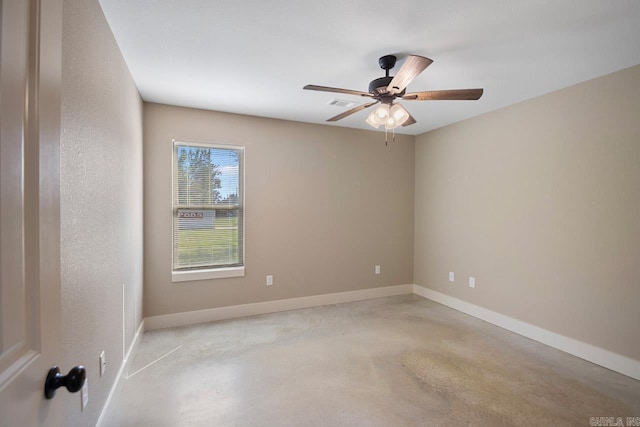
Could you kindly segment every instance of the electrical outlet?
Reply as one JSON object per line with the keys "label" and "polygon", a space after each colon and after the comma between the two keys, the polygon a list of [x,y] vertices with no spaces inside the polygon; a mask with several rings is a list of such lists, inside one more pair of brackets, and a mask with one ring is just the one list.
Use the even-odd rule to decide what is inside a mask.
{"label": "electrical outlet", "polygon": [[84,410],[88,404],[89,397],[88,390],[88,377],[84,382],[81,391],[81,410],[84,411]]}
{"label": "electrical outlet", "polygon": [[266,278],[266,285],[269,286],[273,285],[273,275],[267,275]]}
{"label": "electrical outlet", "polygon": [[381,274],[381,272],[380,265],[376,265],[375,268],[375,274],[377,275]]}
{"label": "electrical outlet", "polygon": [[469,287],[471,288],[475,288],[475,278],[473,277],[469,277]]}
{"label": "electrical outlet", "polygon": [[449,280],[450,282],[454,282],[454,272],[449,272]]}
{"label": "electrical outlet", "polygon": [[106,369],[106,360],[105,351],[103,350],[100,355],[99,357],[100,369],[100,377],[102,377],[103,376]]}

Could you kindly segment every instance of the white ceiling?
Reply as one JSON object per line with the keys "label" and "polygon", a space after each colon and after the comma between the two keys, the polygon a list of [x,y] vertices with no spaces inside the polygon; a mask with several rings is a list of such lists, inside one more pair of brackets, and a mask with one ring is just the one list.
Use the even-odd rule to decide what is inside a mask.
{"label": "white ceiling", "polygon": [[[301,90],[305,83],[367,91],[368,82],[385,74],[378,66],[378,58],[386,53],[399,56],[394,75],[408,53],[430,57],[435,62],[409,85],[408,91],[416,91],[481,87],[486,89],[480,101],[401,101],[418,122],[398,132],[414,135],[634,65],[640,64],[640,0],[393,0],[308,0],[99,0],[143,99],[147,101],[274,118],[320,123],[346,109],[328,105],[333,98],[363,102],[361,97]],[[368,112],[360,112],[331,125],[372,130],[365,122]]]}

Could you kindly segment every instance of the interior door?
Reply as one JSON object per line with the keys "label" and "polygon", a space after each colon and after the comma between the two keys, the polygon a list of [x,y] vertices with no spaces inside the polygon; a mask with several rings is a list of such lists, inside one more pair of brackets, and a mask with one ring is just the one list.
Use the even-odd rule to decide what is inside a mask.
{"label": "interior door", "polygon": [[59,200],[60,78],[62,9],[61,0],[0,0],[0,254],[0,426],[59,426],[64,422],[62,398],[47,400],[44,396],[44,382],[49,368],[60,361],[60,275]]}

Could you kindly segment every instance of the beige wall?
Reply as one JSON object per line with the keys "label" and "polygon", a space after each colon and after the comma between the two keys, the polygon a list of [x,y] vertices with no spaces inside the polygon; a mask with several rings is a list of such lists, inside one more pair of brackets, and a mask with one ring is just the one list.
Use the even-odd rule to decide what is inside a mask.
{"label": "beige wall", "polygon": [[[123,353],[131,344],[142,313],[142,102],[105,19],[97,0],[64,0],[62,85],[61,186],[61,235],[62,329],[64,356],[60,366],[65,373],[74,365],[81,364],[87,368],[89,383],[89,406],[80,413],[80,394],[60,393],[55,399],[66,399],[68,426],[84,426],[95,425],[123,359]],[[106,351],[107,365],[105,376],[99,377],[99,355],[102,350]]]}
{"label": "beige wall", "polygon": [[[413,219],[413,169],[414,137],[397,135],[396,142],[385,146],[383,133],[268,119],[144,103],[145,286],[144,303],[146,316],[392,285],[412,283]],[[171,283],[171,160],[173,139],[207,141],[245,146],[246,256],[246,276],[238,278]],[[274,286],[265,287],[266,274],[274,274]],[[382,265],[382,275],[374,275],[375,264]]]}
{"label": "beige wall", "polygon": [[[640,66],[631,68],[419,136],[416,140],[415,168],[416,172],[414,277],[415,283],[576,339],[640,360],[640,162]],[[468,288],[468,276],[476,276],[476,289]],[[448,282],[448,271],[456,272],[455,284]]]}

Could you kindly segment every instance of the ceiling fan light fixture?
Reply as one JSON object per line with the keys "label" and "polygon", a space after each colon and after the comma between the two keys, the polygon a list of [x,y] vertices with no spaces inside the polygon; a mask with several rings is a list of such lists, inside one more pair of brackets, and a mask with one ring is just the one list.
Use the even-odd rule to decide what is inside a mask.
{"label": "ceiling fan light fixture", "polygon": [[376,114],[375,109],[374,111],[370,113],[366,120],[366,123],[377,129],[380,125],[377,121],[376,118]]}
{"label": "ceiling fan light fixture", "polygon": [[409,112],[401,105],[395,103],[389,104],[385,103],[380,105],[373,111],[369,114],[365,122],[376,129],[383,125],[388,130],[394,129],[404,124],[410,116]]}
{"label": "ceiling fan light fixture", "polygon": [[368,124],[375,128],[377,128],[382,125],[387,126],[388,119],[390,118],[390,108],[388,104],[381,104],[369,115],[366,121]]}

